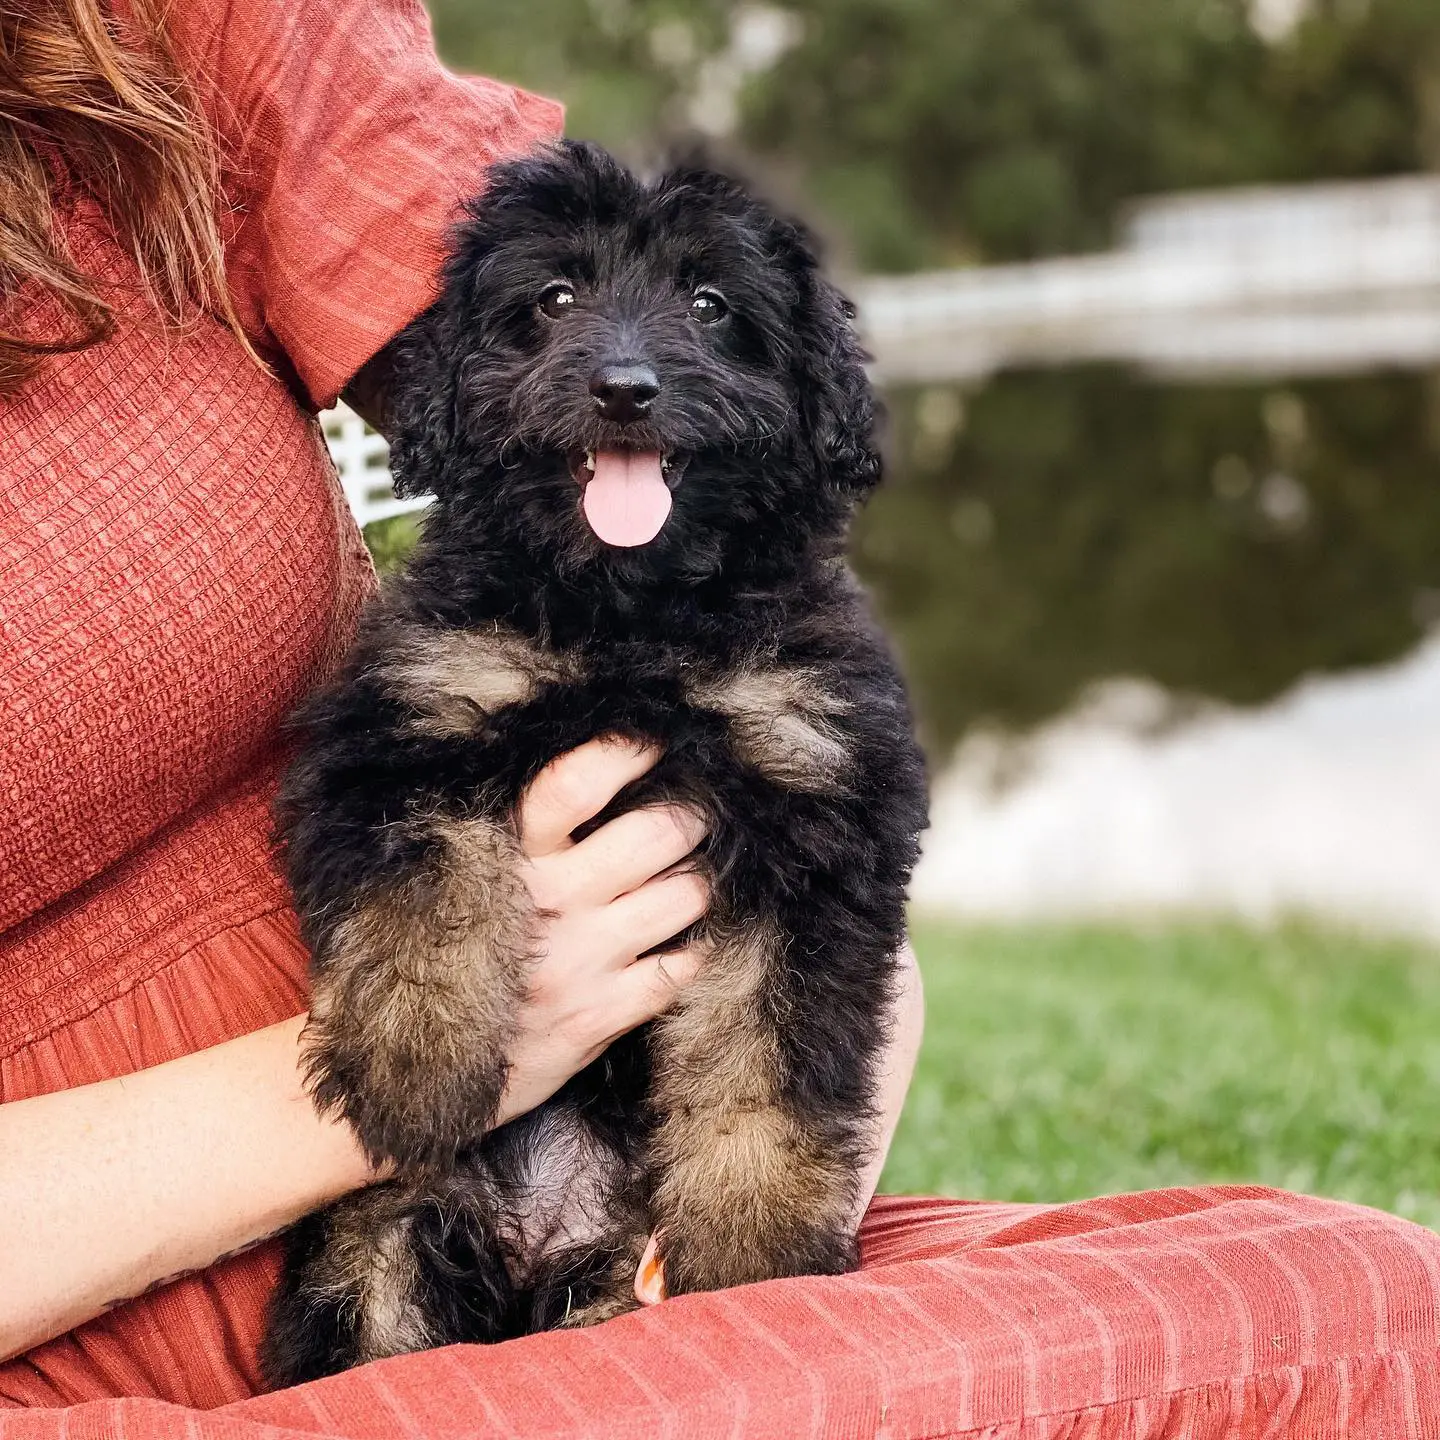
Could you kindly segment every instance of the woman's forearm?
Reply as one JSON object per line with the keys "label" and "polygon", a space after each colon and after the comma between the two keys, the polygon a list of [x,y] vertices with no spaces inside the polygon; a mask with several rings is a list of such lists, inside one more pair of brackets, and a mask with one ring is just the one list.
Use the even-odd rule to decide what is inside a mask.
{"label": "woman's forearm", "polygon": [[[0,1106],[0,1358],[15,1355],[179,1274],[198,1269],[271,1235],[303,1214],[374,1178],[348,1126],[318,1116],[304,1088],[299,1065],[302,1016],[133,1075]],[[864,1204],[873,1195],[898,1119],[921,1039],[923,1008],[919,972],[907,947],[903,960],[890,1039],[881,1066],[879,1145],[861,1185]],[[578,1067],[586,1044],[583,1035],[571,1043],[578,1053],[560,1069]],[[504,1120],[532,1098],[502,1107]]]}
{"label": "woman's forearm", "polygon": [[126,1077],[0,1106],[0,1358],[23,1351],[179,1274],[195,1270],[276,1232],[306,1212],[372,1178],[349,1127],[319,1117],[304,1089],[298,1061],[303,1016]]}
{"label": "woman's forearm", "polygon": [[[348,1124],[319,1117],[306,1091],[300,1063],[301,1017],[129,1076],[0,1106],[0,1358],[19,1353],[143,1291],[241,1250],[373,1177]],[[613,820],[577,844],[568,837],[655,763],[659,753],[621,741],[596,740],[554,761],[527,789],[520,815],[527,881],[538,894],[537,962],[508,1057],[510,1077],[494,1122],[502,1124],[545,1100],[619,1035],[661,1013],[703,963],[699,945],[659,957],[648,955],[657,923],[679,934],[703,913],[708,891],[671,872],[705,834],[699,818],[671,806],[652,811],[638,833],[635,816]]]}
{"label": "woman's forearm", "polygon": [[902,951],[889,1039],[881,1056],[878,1100],[879,1142],[872,1158],[861,1177],[859,1216],[863,1215],[874,1195],[898,1125],[915,1067],[923,1033],[924,1007],[922,979],[912,946],[907,941]]}

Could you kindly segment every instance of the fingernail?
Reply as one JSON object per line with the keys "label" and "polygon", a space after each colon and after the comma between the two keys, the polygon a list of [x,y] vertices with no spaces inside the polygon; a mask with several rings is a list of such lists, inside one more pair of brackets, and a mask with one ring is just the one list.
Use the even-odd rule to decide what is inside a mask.
{"label": "fingernail", "polygon": [[658,1254],[656,1238],[652,1235],[648,1243],[636,1277],[635,1288],[636,1299],[643,1305],[655,1305],[666,1298],[664,1286],[663,1263]]}

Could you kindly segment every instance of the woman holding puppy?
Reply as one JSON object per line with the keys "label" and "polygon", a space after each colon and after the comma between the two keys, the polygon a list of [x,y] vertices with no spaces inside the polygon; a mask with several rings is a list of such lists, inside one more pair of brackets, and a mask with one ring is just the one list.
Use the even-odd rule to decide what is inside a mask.
{"label": "woman holding puppy", "polygon": [[[317,1117],[299,1071],[306,957],[269,854],[269,802],[286,754],[282,719],[338,663],[373,579],[312,417],[340,393],[383,413],[383,348],[430,300],[448,221],[491,164],[559,134],[558,107],[503,85],[453,78],[435,62],[422,12],[411,0],[243,1],[37,0],[0,8],[0,717],[6,820],[0,831],[0,1217],[0,1405],[31,1407],[34,1434],[62,1433],[72,1404],[116,1400],[114,1424],[295,1424],[350,1435],[386,1416],[387,1433],[700,1433],[831,1435],[1039,1434],[1094,1419],[1094,1434],[1135,1434],[1188,1406],[1206,1423],[1268,1413],[1279,1385],[1297,1415],[1384,1419],[1397,1434],[1440,1414],[1436,1383],[1407,1359],[1435,1345],[1440,1243],[1388,1216],[1271,1192],[1189,1191],[1054,1208],[880,1201],[862,1231],[868,1273],[697,1297],[584,1334],[544,1335],[493,1350],[412,1356],[282,1396],[248,1402],[279,1228],[374,1178],[344,1125]],[[658,1014],[705,961],[699,952],[644,958],[619,878],[643,868],[648,910],[678,934],[705,911],[705,888],[678,865],[703,836],[692,815],[658,809],[636,830],[570,837],[657,756],[603,738],[557,761],[529,790],[519,819],[533,896],[549,917],[510,1069],[506,1119],[537,1105],[620,1034]],[[909,963],[894,1018],[872,1191],[919,1045],[919,977]],[[158,1407],[242,1403],[219,1422]],[[642,1265],[639,1297],[660,1300],[659,1277]]]}

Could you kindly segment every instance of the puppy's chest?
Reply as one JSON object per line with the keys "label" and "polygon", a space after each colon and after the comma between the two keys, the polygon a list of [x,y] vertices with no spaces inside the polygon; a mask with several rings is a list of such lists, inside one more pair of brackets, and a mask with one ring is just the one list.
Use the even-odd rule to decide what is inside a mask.
{"label": "puppy's chest", "polygon": [[620,644],[589,652],[552,650],[512,630],[497,628],[484,631],[411,631],[392,646],[384,677],[388,688],[402,701],[419,733],[456,740],[548,743],[556,752],[608,731],[643,734],[698,761],[718,753],[784,788],[820,793],[843,786],[854,762],[846,721],[855,702],[844,694],[843,676],[773,651],[757,651],[728,663],[654,652],[653,647]]}

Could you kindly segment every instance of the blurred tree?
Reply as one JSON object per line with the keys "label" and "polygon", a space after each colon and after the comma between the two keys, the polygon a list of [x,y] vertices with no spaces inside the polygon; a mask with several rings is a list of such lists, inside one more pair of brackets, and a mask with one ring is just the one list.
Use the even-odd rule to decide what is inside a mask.
{"label": "blurred tree", "polygon": [[1284,121],[1285,168],[1275,174],[1276,179],[1358,176],[1426,169],[1440,170],[1440,5],[1433,0],[1314,0],[1305,20],[1273,54],[1271,92]]}
{"label": "blurred tree", "polygon": [[1245,0],[1106,0],[794,0],[804,20],[804,40],[750,88],[745,135],[755,148],[782,156],[801,173],[820,207],[845,222],[866,268],[903,269],[970,259],[1017,258],[1107,244],[1117,207],[1130,196],[1182,185],[1222,184],[1259,177],[1282,162],[1277,125],[1263,101],[1268,50],[1249,23]]}
{"label": "blurred tree", "polygon": [[734,0],[530,0],[524,6],[488,0],[427,0],[440,53],[455,68],[496,76],[565,100],[568,134],[596,140],[634,159],[648,154],[688,128],[683,99],[693,90],[706,61],[726,46]]}
{"label": "blurred tree", "polygon": [[1104,246],[1121,202],[1142,194],[1198,187],[1390,173],[1440,165],[1440,4],[1429,0],[1320,0],[1285,39],[1267,44],[1251,24],[1249,0],[1003,0],[791,0],[804,22],[804,40],[750,87],[745,136],[754,148],[784,160],[819,206],[852,238],[862,267],[897,270],[975,259],[1002,260]]}
{"label": "blurred tree", "polygon": [[[1261,38],[1251,21],[1251,0],[787,0],[764,8],[734,0],[535,0],[523,7],[470,0],[431,0],[439,46],[449,61],[562,95],[570,108],[569,129],[633,156],[650,156],[699,123],[715,132],[732,117],[703,103],[718,88],[744,92],[734,143],[762,161],[783,189],[807,198],[864,269],[900,270],[975,260],[1011,259],[1105,245],[1121,203],[1137,195],[1193,187],[1390,173],[1440,165],[1440,4],[1435,0],[1313,0],[1298,26],[1274,44]],[[787,42],[747,80],[738,42],[761,14],[785,17]]]}

